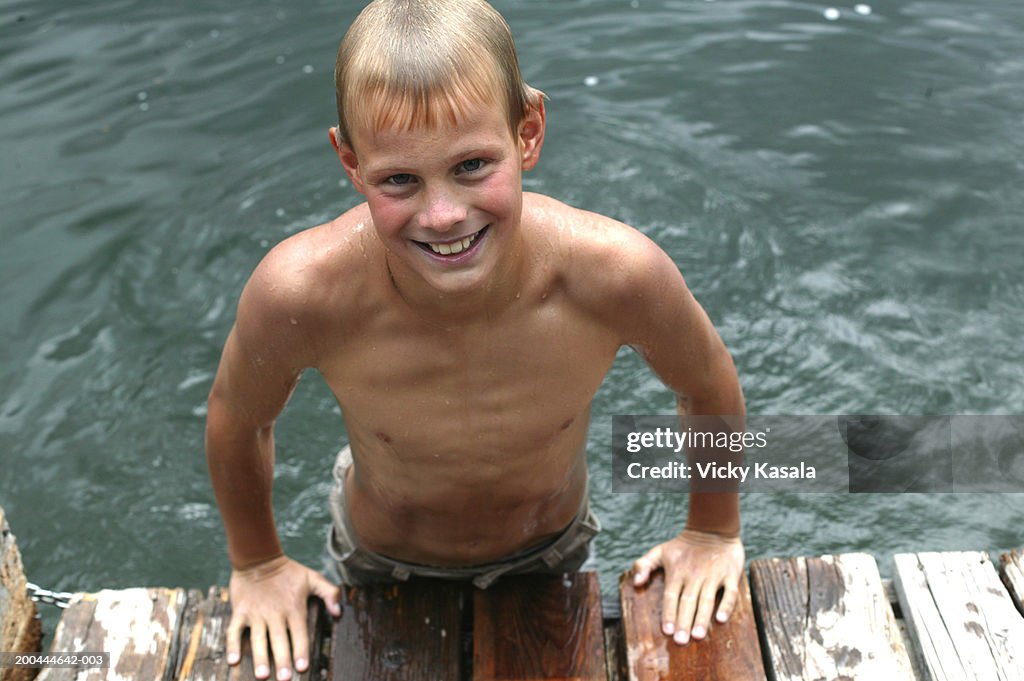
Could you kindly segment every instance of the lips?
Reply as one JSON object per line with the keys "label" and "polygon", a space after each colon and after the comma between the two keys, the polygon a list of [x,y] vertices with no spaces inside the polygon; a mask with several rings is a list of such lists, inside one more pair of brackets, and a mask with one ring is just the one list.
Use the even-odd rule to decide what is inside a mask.
{"label": "lips", "polygon": [[430,252],[435,255],[443,257],[450,257],[458,255],[469,249],[476,241],[482,237],[490,225],[488,225],[474,233],[460,239],[443,243],[433,243],[414,241],[418,246]]}

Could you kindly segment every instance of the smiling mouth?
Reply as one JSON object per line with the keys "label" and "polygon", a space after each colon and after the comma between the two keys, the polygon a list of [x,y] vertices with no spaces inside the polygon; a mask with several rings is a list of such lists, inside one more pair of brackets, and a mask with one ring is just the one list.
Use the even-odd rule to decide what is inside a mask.
{"label": "smiling mouth", "polygon": [[443,256],[453,256],[461,253],[470,248],[475,241],[482,237],[489,227],[489,225],[474,233],[457,241],[445,243],[433,243],[413,241],[420,247],[436,255]]}

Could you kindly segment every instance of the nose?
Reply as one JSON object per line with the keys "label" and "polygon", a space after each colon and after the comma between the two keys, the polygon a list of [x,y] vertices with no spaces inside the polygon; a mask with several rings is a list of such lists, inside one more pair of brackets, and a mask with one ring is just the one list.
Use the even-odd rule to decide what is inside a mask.
{"label": "nose", "polygon": [[425,202],[419,217],[420,227],[442,233],[447,232],[467,218],[467,211],[465,206],[454,193],[443,188],[434,188],[425,193]]}

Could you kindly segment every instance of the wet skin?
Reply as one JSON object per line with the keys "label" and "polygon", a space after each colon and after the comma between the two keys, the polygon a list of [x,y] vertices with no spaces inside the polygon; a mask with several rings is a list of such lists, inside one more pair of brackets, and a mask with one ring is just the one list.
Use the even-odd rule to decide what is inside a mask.
{"label": "wet skin", "polygon": [[[679,406],[697,413],[742,414],[743,404],[731,358],[669,257],[640,233],[615,221],[521,189],[521,172],[536,164],[544,134],[543,108],[530,114],[513,134],[498,107],[476,106],[456,123],[429,130],[355,130],[351,146],[332,140],[348,176],[367,201],[330,222],[288,238],[268,253],[245,288],[209,401],[207,447],[211,473],[228,536],[235,615],[227,638],[234,653],[240,628],[251,626],[254,661],[266,662],[268,635],[275,659],[288,668],[292,658],[305,660],[303,610],[306,593],[317,593],[335,609],[338,597],[326,580],[282,555],[269,502],[273,462],[273,425],[305,367],[322,373],[341,406],[355,461],[345,482],[352,524],[365,547],[403,561],[434,565],[469,565],[501,559],[544,541],[569,524],[586,489],[585,445],[590,402],[622,345],[633,346],[679,398]],[[736,495],[691,503],[688,528],[712,533],[711,542],[685,533],[655,548],[636,564],[640,582],[661,565],[666,571],[665,627],[703,635],[719,585],[727,586],[722,611],[728,612],[744,557],[738,539],[715,539],[739,533]]]}

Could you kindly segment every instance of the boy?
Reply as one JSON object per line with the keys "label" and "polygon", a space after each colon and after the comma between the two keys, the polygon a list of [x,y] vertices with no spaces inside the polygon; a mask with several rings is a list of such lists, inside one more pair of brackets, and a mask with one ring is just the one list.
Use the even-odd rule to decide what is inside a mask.
{"label": "boy", "polygon": [[[280,680],[308,665],[304,612],[307,595],[316,594],[338,615],[338,590],[322,576],[284,556],[272,517],[273,425],[305,367],[319,369],[339,401],[351,441],[335,465],[330,549],[346,582],[361,584],[422,574],[472,580],[481,588],[503,574],[576,570],[598,525],[588,509],[585,447],[590,402],[621,345],[633,346],[677,396],[680,413],[743,415],[743,401],[732,359],[669,257],[639,232],[608,218],[575,209],[547,197],[522,193],[521,172],[536,165],[545,136],[543,96],[522,81],[508,25],[484,0],[376,0],[362,12],[341,43],[336,70],[339,123],[329,136],[346,174],[367,201],[326,224],[298,233],[271,250],[246,285],[209,399],[207,448],[210,472],[225,525],[233,571],[229,587],[234,613],[228,634],[229,661],[238,661],[241,630],[250,627],[256,676],[268,676],[268,639]],[[651,550],[634,564],[638,585],[657,569],[666,571],[663,629],[679,643],[706,635],[718,589],[725,589],[716,619],[724,622],[734,606],[743,562],[737,494],[694,494],[682,534]]]}

